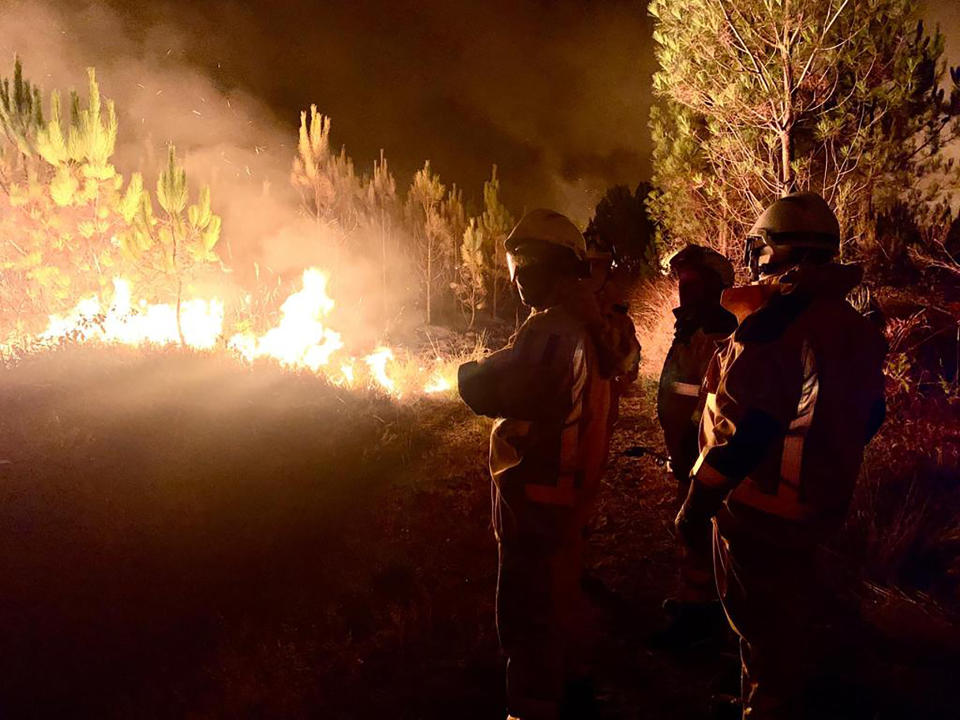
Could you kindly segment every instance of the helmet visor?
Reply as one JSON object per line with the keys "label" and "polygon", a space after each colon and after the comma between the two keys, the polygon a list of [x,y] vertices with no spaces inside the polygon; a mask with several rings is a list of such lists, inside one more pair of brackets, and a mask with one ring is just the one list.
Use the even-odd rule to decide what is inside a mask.
{"label": "helmet visor", "polygon": [[745,242],[743,262],[745,266],[749,268],[752,278],[757,279],[759,272],[758,262],[763,249],[771,244],[769,234],[762,230],[759,234],[748,235]]}
{"label": "helmet visor", "polygon": [[531,265],[529,257],[515,254],[512,252],[506,252],[506,259],[509,277],[511,282],[515,281],[517,272],[522,265]]}
{"label": "helmet visor", "polygon": [[568,248],[536,241],[523,243],[506,253],[508,269],[511,281],[514,281],[517,273],[520,269],[537,265],[543,265],[560,274],[567,274],[586,279],[590,274],[589,263],[578,259],[574,252]]}

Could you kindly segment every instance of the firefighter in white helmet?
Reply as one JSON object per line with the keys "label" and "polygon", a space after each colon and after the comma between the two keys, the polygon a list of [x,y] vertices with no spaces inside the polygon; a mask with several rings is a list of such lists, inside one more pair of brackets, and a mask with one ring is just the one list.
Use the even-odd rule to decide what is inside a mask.
{"label": "firefighter in white helmet", "polygon": [[[721,253],[696,245],[687,245],[669,258],[669,266],[678,284],[679,306],[673,311],[676,319],[674,338],[661,372],[657,401],[657,412],[670,460],[670,469],[677,483],[677,509],[687,496],[690,472],[699,455],[698,432],[703,397],[702,380],[719,344],[737,328],[737,318],[721,306],[721,294],[735,282],[734,266]],[[726,633],[726,620],[717,598],[710,553],[698,553],[680,543],[680,581],[677,595],[664,601],[664,608],[670,617],[670,625],[651,639],[655,645],[676,649],[683,649]]]}
{"label": "firefighter in white helmet", "polygon": [[609,444],[610,380],[601,369],[600,357],[608,332],[587,279],[586,247],[582,234],[565,216],[548,210],[533,210],[521,220],[505,241],[511,280],[532,312],[505,348],[480,361],[463,364],[459,372],[459,393],[476,413],[496,418],[490,441],[494,532],[500,549],[496,610],[499,639],[507,657],[507,695],[509,716],[526,720],[554,719],[563,711],[568,682],[581,671],[576,655],[584,622],[584,601],[581,591],[583,532],[597,494]]}
{"label": "firefighter in white helmet", "polygon": [[817,629],[828,603],[818,578],[817,547],[844,522],[865,446],[881,425],[885,410],[882,369],[886,348],[882,334],[844,299],[860,281],[862,273],[856,266],[835,264],[840,238],[838,221],[824,199],[814,193],[793,193],[772,204],[759,218],[747,240],[746,259],[756,283],[725,291],[722,303],[740,319],[740,326],[715,356],[705,380],[706,397],[700,429],[700,455],[693,469],[690,491],[675,523],[686,543],[702,552],[712,544],[718,592],[732,627],[741,639],[743,717],[753,719],[803,717],[805,686],[819,655]]}

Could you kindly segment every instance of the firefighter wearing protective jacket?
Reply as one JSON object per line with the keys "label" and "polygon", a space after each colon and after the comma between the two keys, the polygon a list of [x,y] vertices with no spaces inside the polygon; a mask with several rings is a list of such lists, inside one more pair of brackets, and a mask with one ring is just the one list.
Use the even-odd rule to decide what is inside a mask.
{"label": "firefighter wearing protective jacket", "polygon": [[584,237],[565,216],[545,209],[527,213],[505,241],[511,279],[533,312],[505,348],[478,362],[465,363],[458,372],[461,398],[477,413],[495,418],[490,444],[494,532],[499,545],[497,624],[501,644],[507,656],[507,697],[510,716],[524,720],[559,717],[568,681],[578,670],[575,657],[584,607],[580,588],[583,530],[596,498],[609,444],[610,382],[600,368],[601,349],[609,334],[588,283]]}
{"label": "firefighter wearing protective jacket", "polygon": [[803,717],[803,696],[817,657],[827,599],[818,580],[817,548],[844,521],[866,444],[879,428],[884,416],[882,365],[886,349],[881,333],[846,302],[846,294],[862,280],[859,267],[833,263],[839,249],[839,224],[826,202],[815,193],[796,193],[775,202],[759,218],[747,240],[746,257],[756,283],[724,292],[723,305],[736,314],[741,324],[712,361],[705,383],[706,396],[700,430],[700,455],[694,467],[689,494],[676,520],[677,528],[689,546],[707,551],[712,542],[718,591],[732,628],[740,637],[742,668],[742,710],[745,718]]}
{"label": "firefighter wearing protective jacket", "polygon": [[[670,258],[669,266],[678,283],[680,305],[675,310],[675,335],[661,372],[657,402],[657,412],[670,459],[670,467],[678,487],[678,507],[688,493],[690,472],[699,455],[698,439],[701,399],[701,385],[708,366],[720,343],[737,328],[736,317],[721,306],[721,293],[734,284],[734,268],[726,257],[710,249],[690,244]],[[697,554],[692,548],[680,547],[680,583],[678,596],[665,600],[664,607],[672,618],[668,628],[654,636],[653,641],[661,646],[683,648],[710,638],[726,625],[716,594],[711,555],[706,553]]]}
{"label": "firefighter wearing protective jacket", "polygon": [[606,324],[606,341],[600,343],[600,360],[602,373],[611,379],[611,402],[610,425],[614,425],[619,416],[620,399],[638,378],[641,358],[641,347],[636,334],[636,328],[629,313],[627,278],[619,274],[613,264],[614,254],[595,247],[588,248],[587,255],[590,271],[589,284],[595,294],[600,311]]}

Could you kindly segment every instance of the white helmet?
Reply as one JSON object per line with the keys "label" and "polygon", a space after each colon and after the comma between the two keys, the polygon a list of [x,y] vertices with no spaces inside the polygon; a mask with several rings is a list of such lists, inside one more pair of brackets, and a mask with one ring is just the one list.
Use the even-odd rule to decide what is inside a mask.
{"label": "white helmet", "polygon": [[517,224],[505,240],[504,245],[508,255],[511,281],[515,278],[516,269],[522,265],[543,262],[569,262],[571,268],[583,278],[589,274],[586,242],[583,235],[573,222],[561,213],[546,209],[537,209],[527,213]]}

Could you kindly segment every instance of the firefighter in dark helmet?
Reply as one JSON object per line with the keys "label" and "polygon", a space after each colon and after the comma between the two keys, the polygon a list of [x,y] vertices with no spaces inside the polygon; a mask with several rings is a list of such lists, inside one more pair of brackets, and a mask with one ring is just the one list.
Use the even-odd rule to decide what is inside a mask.
{"label": "firefighter in dark helmet", "polygon": [[500,548],[496,611],[499,637],[507,658],[508,715],[525,720],[560,718],[569,681],[582,670],[576,658],[585,607],[581,591],[583,531],[595,501],[609,446],[610,381],[599,360],[610,334],[587,278],[586,246],[581,232],[564,216],[548,210],[535,210],[524,216],[506,240],[510,275],[523,301],[534,310],[505,348],[478,362],[465,363],[458,372],[461,398],[477,413],[495,418],[490,444],[494,532]]}
{"label": "firefighter in dark helmet", "polygon": [[743,717],[752,719],[804,717],[805,686],[820,655],[821,623],[828,600],[818,579],[818,548],[844,521],[866,444],[882,424],[885,411],[882,368],[886,347],[881,333],[846,301],[846,294],[862,280],[859,267],[834,263],[839,250],[840,226],[825,200],[815,193],[795,193],[776,201],[759,217],[746,243],[746,259],[756,282],[724,292],[723,303],[740,321],[739,327],[717,352],[705,379],[706,396],[700,430],[700,455],[692,471],[690,491],[675,522],[687,545],[703,553],[712,545],[718,591],[731,626],[741,639]]}
{"label": "firefighter in dark helmet", "polygon": [[[657,402],[657,412],[670,459],[670,468],[677,483],[677,508],[687,496],[690,472],[699,455],[698,432],[702,401],[701,385],[708,366],[719,344],[736,329],[736,317],[720,305],[722,292],[734,284],[734,268],[726,257],[710,249],[690,244],[670,258],[669,267],[678,284],[680,306],[675,309],[675,335],[661,372]],[[668,628],[653,637],[654,644],[678,649],[690,646],[724,631],[726,623],[717,598],[710,553],[698,553],[680,543],[680,581],[677,596],[665,600],[664,607],[672,619]]]}

